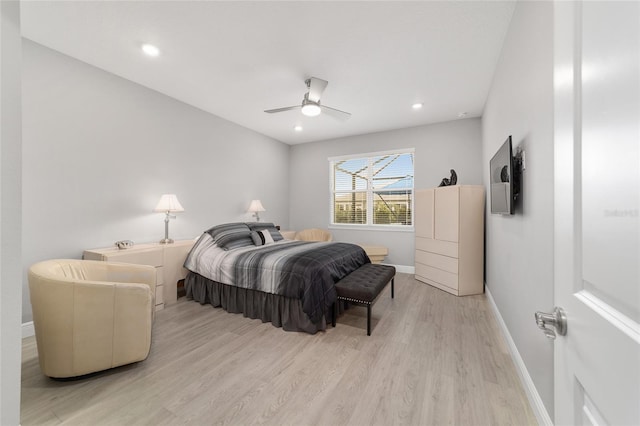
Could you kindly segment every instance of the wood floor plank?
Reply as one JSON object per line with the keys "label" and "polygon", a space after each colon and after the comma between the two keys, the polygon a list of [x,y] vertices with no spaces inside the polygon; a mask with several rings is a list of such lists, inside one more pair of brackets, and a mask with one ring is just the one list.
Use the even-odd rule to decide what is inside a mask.
{"label": "wood floor plank", "polygon": [[241,424],[294,425],[448,425],[522,425],[537,424],[485,295],[457,297],[414,280],[412,275],[397,274],[394,300],[387,288],[373,308],[372,335],[366,336],[366,308],[352,306],[339,316],[337,327],[313,335],[285,332],[266,323],[182,299],[156,314],[151,351],[148,360],[71,381],[57,381],[44,377],[39,369],[35,337],[23,339],[21,425],[236,425]]}

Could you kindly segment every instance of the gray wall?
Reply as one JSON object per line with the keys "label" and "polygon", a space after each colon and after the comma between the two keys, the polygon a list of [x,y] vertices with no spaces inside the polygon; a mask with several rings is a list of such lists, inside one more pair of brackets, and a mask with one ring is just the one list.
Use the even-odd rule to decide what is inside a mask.
{"label": "gray wall", "polygon": [[[212,225],[226,221],[253,220],[246,211],[251,199],[260,198],[267,211],[260,215],[262,220],[288,225],[289,146],[27,40],[23,44],[23,154],[24,158],[23,223],[23,265],[27,266],[44,258],[81,258],[83,249],[110,246],[115,240],[130,239],[138,243],[158,241],[164,234],[164,214],[152,212],[162,193],[176,193],[185,210],[170,225],[170,234],[174,239],[193,238]],[[32,320],[26,278],[24,278],[23,321]]]}
{"label": "gray wall", "polygon": [[553,343],[545,338],[535,325],[533,315],[536,310],[551,310],[553,306],[553,84],[553,2],[518,2],[510,26],[485,108],[482,122],[484,181],[488,188],[488,165],[490,159],[508,135],[513,135],[514,150],[518,147],[524,149],[526,154],[526,169],[523,173],[522,191],[513,216],[492,215],[487,211],[486,234],[486,284],[505,322],[549,415],[553,418]]}
{"label": "gray wall", "polygon": [[21,198],[21,104],[20,77],[21,67],[20,16],[19,1],[0,1],[0,425],[20,425],[21,348],[21,329],[20,325],[22,288],[19,284],[21,280],[21,216],[20,212]]}
{"label": "gray wall", "polygon": [[[327,228],[330,221],[330,192],[329,157],[389,150],[401,148],[415,148],[415,189],[436,187],[443,177],[449,177],[451,167],[457,171],[459,184],[482,184],[481,143],[481,120],[472,118],[430,125],[356,136],[292,146],[290,161],[290,225],[293,230],[315,227]],[[383,245],[389,247],[389,254],[384,263],[414,267],[414,232],[330,229],[336,241],[358,242]]]}

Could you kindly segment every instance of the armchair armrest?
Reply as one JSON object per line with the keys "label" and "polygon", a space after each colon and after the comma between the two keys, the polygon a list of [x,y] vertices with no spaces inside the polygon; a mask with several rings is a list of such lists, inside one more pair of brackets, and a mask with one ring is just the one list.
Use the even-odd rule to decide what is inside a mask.
{"label": "armchair armrest", "polygon": [[152,266],[114,262],[102,262],[106,267],[106,280],[104,281],[119,283],[137,283],[146,284],[150,287],[152,294],[155,295],[156,279],[156,269]]}

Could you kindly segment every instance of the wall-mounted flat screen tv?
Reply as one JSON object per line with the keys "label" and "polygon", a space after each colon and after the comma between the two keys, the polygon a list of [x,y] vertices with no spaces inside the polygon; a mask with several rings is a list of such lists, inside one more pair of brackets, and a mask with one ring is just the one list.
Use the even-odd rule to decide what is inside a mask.
{"label": "wall-mounted flat screen tv", "polygon": [[514,164],[512,152],[512,137],[509,136],[492,158],[490,161],[490,197],[491,213],[498,214],[514,214],[515,191],[514,184]]}

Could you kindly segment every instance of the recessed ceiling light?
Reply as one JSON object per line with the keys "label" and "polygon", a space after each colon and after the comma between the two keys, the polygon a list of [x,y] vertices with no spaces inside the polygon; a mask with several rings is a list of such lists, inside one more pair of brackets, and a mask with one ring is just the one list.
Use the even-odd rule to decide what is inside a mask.
{"label": "recessed ceiling light", "polygon": [[461,112],[458,114],[458,118],[464,118],[469,114],[466,112]]}
{"label": "recessed ceiling light", "polygon": [[412,107],[414,110],[418,110],[422,108],[423,107],[423,103],[414,103],[412,106]]}
{"label": "recessed ceiling light", "polygon": [[304,128],[300,125],[296,125],[295,127],[294,125],[294,130],[297,132],[301,132],[303,129]]}
{"label": "recessed ceiling light", "polygon": [[160,54],[160,52],[159,48],[153,45],[149,44],[143,44],[141,48],[145,54],[149,56],[156,57]]}

